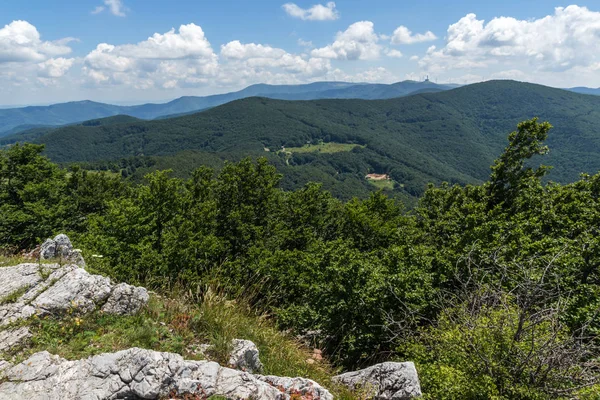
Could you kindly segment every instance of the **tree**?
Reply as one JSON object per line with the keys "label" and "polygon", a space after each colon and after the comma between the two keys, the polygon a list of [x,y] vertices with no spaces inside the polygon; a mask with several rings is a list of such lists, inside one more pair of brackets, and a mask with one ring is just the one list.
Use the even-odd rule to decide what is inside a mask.
{"label": "tree", "polygon": [[525,161],[536,155],[542,155],[548,153],[548,147],[543,145],[543,141],[546,140],[548,132],[552,127],[548,122],[538,123],[538,117],[519,123],[517,129],[509,135],[509,144],[500,158],[496,160],[492,170],[488,190],[490,197],[490,206],[493,207],[500,204],[510,205],[520,189],[531,183],[531,179],[538,180],[546,174],[548,167],[542,166],[534,170],[530,167],[524,168]]}

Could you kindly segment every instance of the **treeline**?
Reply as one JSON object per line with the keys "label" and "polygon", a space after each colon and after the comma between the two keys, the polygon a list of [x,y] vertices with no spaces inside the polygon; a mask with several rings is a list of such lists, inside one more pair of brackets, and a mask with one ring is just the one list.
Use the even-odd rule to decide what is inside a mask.
{"label": "treeline", "polygon": [[596,398],[600,395],[597,333],[600,328],[600,173],[567,185],[543,182],[547,167],[528,168],[531,157],[544,154],[549,124],[533,120],[522,122],[509,137],[509,145],[493,166],[489,180],[480,185],[429,187],[414,210],[407,211],[401,203],[378,192],[363,200],[340,201],[312,182],[299,190],[285,191],[278,188],[281,177],[265,158],[228,163],[217,173],[205,167],[194,171],[190,179],[173,178],[167,170],[149,174],[144,185],[132,185],[117,177],[78,169],[62,170],[40,155],[42,146],[16,145],[0,153],[0,240],[6,251],[33,247],[47,236],[66,230],[86,252],[91,267],[118,279],[166,290],[179,283],[193,296],[201,297],[207,289],[217,287],[235,298],[242,298],[271,313],[282,328],[290,328],[324,347],[332,358],[347,368],[388,360],[415,360],[427,399],[519,399]]}

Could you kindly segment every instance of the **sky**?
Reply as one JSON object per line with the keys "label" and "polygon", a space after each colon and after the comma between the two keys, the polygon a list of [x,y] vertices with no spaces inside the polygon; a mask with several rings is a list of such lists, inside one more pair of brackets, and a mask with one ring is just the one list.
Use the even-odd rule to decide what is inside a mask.
{"label": "sky", "polygon": [[268,0],[1,0],[0,5],[0,106],[47,104],[84,99],[119,104],[134,104],[166,101],[185,95],[205,95],[238,90],[255,83],[298,84],[319,81],[337,81],[391,83],[408,79],[421,80],[427,75],[434,82],[464,84],[493,79],[512,79],[559,87],[600,87],[600,0],[565,3],[543,0],[463,1],[431,0],[340,0],[336,1],[296,0],[292,2]]}

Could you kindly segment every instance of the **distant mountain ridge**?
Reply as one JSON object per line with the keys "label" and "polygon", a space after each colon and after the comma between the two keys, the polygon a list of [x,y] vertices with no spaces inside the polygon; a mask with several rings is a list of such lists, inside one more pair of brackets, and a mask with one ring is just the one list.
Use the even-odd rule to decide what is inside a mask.
{"label": "distant mountain ridge", "polygon": [[244,98],[255,96],[286,100],[309,100],[330,98],[384,99],[405,96],[422,90],[437,91],[452,89],[452,85],[438,85],[432,82],[404,81],[392,84],[378,84],[339,82],[318,82],[300,85],[279,85],[257,84],[236,92],[199,97],[193,96],[185,96],[163,104],[152,103],[132,106],[120,106],[90,101],[67,102],[48,106],[36,106],[8,109],[0,109],[0,137],[37,127],[58,126],[71,124],[89,120],[120,115],[125,115],[148,120],[170,116],[183,115],[213,107]]}
{"label": "distant mountain ridge", "polygon": [[577,87],[576,87],[572,88],[570,88],[567,90],[574,92],[582,94],[599,95],[600,95],[600,88]]}
{"label": "distant mountain ridge", "polygon": [[[116,117],[59,128],[39,128],[1,139],[0,144],[29,141],[46,145],[45,154],[56,162],[112,163],[129,158],[151,158],[155,169],[171,169],[182,176],[200,165],[218,166],[224,160],[238,160],[247,156],[268,158],[284,176],[283,188],[294,189],[309,181],[318,181],[340,198],[362,197],[377,187],[363,177],[368,173],[388,174],[391,178],[388,184],[398,195],[418,197],[428,182],[477,183],[486,179],[494,159],[505,147],[508,133],[514,130],[519,122],[536,116],[555,125],[547,141],[551,151],[542,162],[553,167],[548,178],[561,182],[573,182],[582,172],[595,173],[600,170],[600,97],[580,94],[564,90],[515,81],[491,81],[434,93],[426,93],[383,100],[325,99],[306,101],[287,101],[255,97],[238,100],[191,115],[150,121],[136,120],[130,117]],[[335,153],[317,150],[319,142],[339,146]],[[316,149],[312,152],[297,151],[308,143]]]}

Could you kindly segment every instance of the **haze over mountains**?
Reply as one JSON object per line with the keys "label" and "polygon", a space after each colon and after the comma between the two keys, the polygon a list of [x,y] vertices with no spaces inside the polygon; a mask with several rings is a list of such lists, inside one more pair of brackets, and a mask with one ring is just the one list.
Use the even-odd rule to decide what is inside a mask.
{"label": "haze over mountains", "polygon": [[[46,154],[56,162],[86,162],[99,163],[133,157],[152,160],[137,165],[151,165],[152,169],[172,168],[177,174],[184,175],[202,164],[217,166],[224,159],[237,160],[247,156],[266,156],[284,175],[283,187],[293,188],[310,181],[319,181],[339,197],[363,196],[376,187],[363,178],[369,172],[390,174],[394,191],[405,196],[418,196],[429,182],[477,183],[489,177],[489,166],[506,145],[508,133],[514,130],[518,122],[537,116],[552,123],[554,127],[548,140],[551,152],[544,162],[555,167],[550,174],[550,179],[563,182],[575,181],[582,172],[596,173],[600,168],[600,98],[543,86],[512,81],[490,81],[435,93],[424,93],[382,100],[328,99],[305,101],[288,101],[253,97],[230,102],[200,113],[161,120],[145,121],[125,116],[89,121],[81,124],[51,129],[35,129],[4,138],[0,143],[30,141],[46,144]],[[295,150],[308,143],[315,144],[320,142],[346,145],[332,152],[307,149]],[[371,93],[382,94],[389,87],[363,86]],[[337,90],[352,91],[356,87],[346,87]],[[149,171],[141,167],[140,173]]]}

